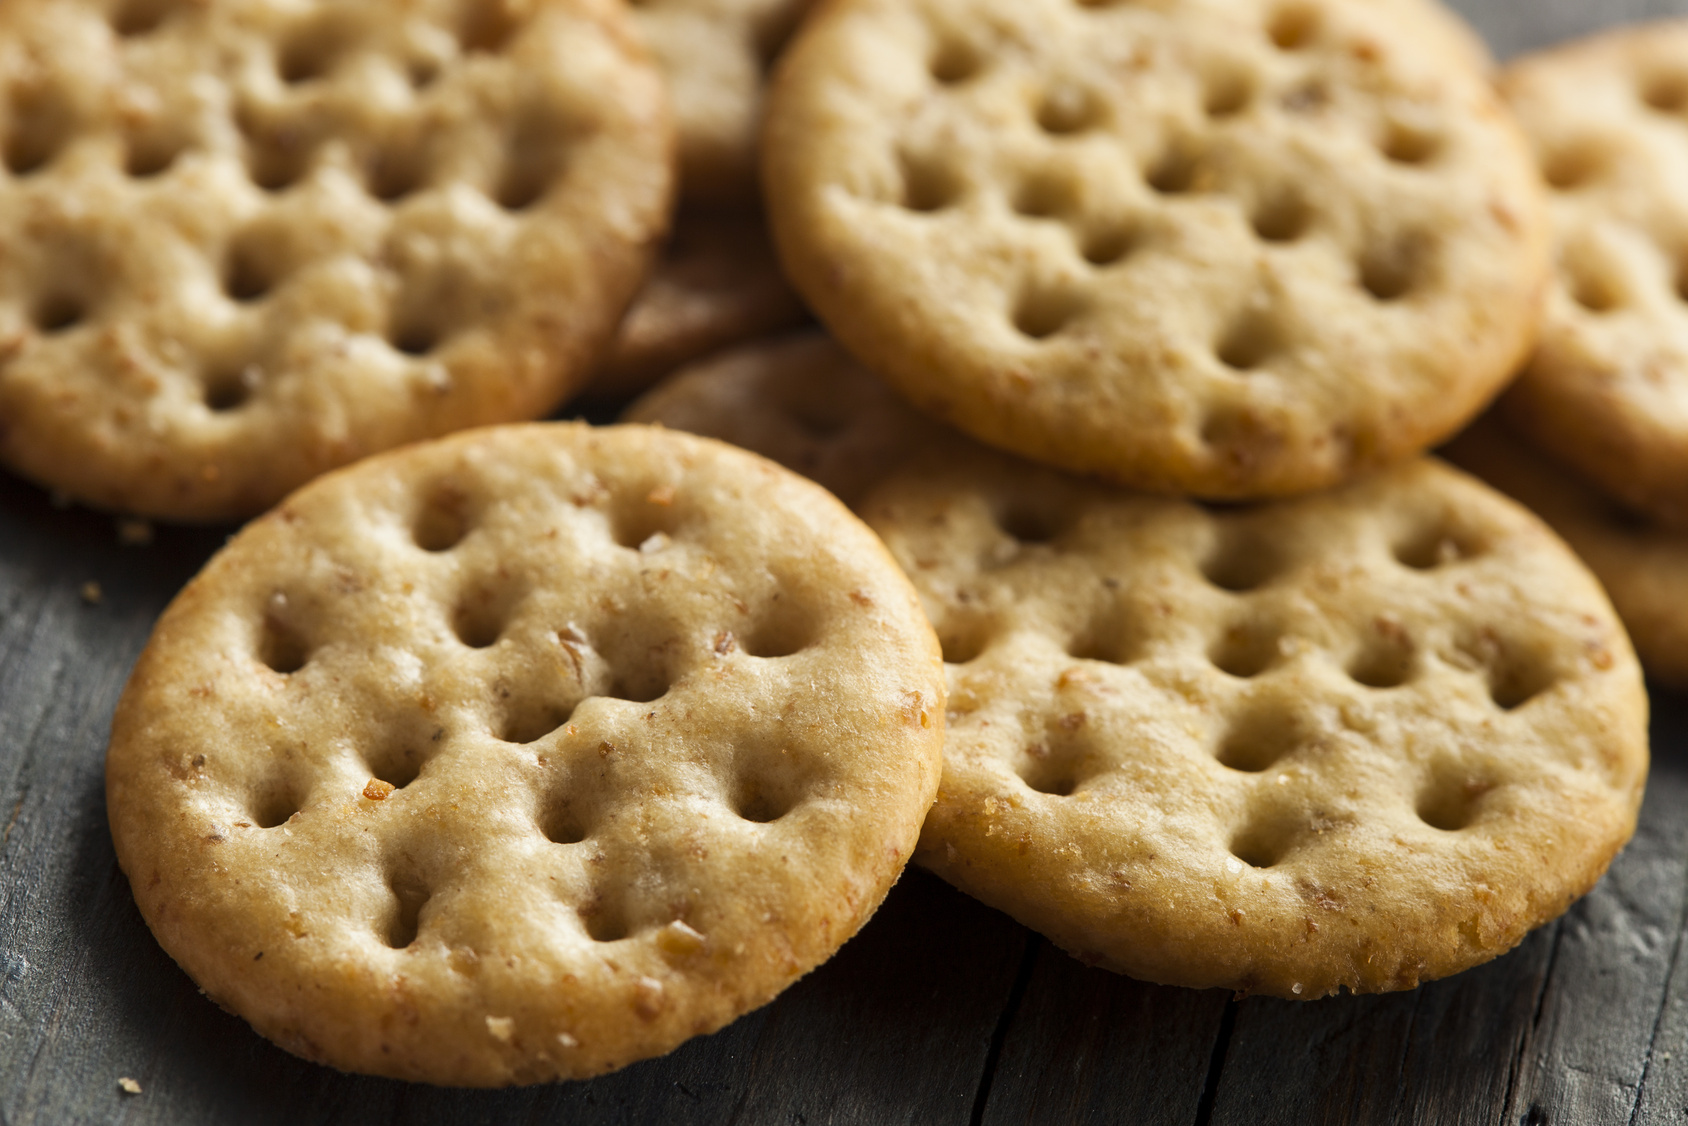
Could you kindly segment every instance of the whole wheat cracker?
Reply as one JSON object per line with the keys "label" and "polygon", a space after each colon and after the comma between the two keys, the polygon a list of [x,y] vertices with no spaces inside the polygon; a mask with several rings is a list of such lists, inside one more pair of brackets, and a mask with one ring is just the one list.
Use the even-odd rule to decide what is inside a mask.
{"label": "whole wheat cracker", "polygon": [[673,91],[679,138],[682,190],[689,201],[736,206],[756,195],[757,146],[767,74],[794,28],[811,5],[812,0],[633,0],[637,20]]}
{"label": "whole wheat cracker", "polygon": [[1513,433],[1491,411],[1439,452],[1531,509],[1563,537],[1600,580],[1623,621],[1650,679],[1677,689],[1688,688],[1688,533],[1659,523],[1622,506],[1597,487]]}
{"label": "whole wheat cracker", "polygon": [[662,82],[620,5],[609,0],[217,0],[7,0],[0,11],[0,463],[87,503],[177,519],[229,519],[260,511],[315,474],[380,449],[471,425],[543,416],[586,380],[667,225],[673,140]]}
{"label": "whole wheat cracker", "polygon": [[1382,0],[1157,0],[1153,3],[1087,4],[1057,0],[838,0],[807,20],[776,75],[764,137],[764,185],[778,246],[794,284],[846,347],[923,408],[985,440],[1038,460],[1145,488],[1235,499],[1309,490],[1409,456],[1456,430],[1493,396],[1527,350],[1548,268],[1542,191],[1525,146],[1475,61],[1479,53],[1454,17],[1433,6]]}
{"label": "whole wheat cracker", "polygon": [[560,424],[484,429],[380,456],[317,480],[237,535],[167,609],[122,696],[107,762],[107,802],[118,859],[158,940],[212,998],[294,1053],[344,1069],[435,1083],[496,1085],[592,1075],[667,1050],[760,1004],[829,955],[869,917],[907,860],[937,784],[943,716],[941,656],[912,591],[875,537],[823,490],[765,461],[718,443],[650,428]]}
{"label": "whole wheat cracker", "polygon": [[599,399],[622,399],[641,392],[683,364],[744,341],[792,327],[802,321],[806,313],[779,269],[760,213],[692,212],[681,212],[670,241],[625,316],[610,349],[591,381],[588,394]]}
{"label": "whole wheat cracker", "polygon": [[1082,960],[1156,982],[1302,998],[1408,988],[1494,958],[1588,890],[1632,832],[1647,765],[1647,702],[1633,650],[1597,583],[1541,522],[1477,481],[1424,459],[1311,498],[1227,510],[1115,491],[984,452],[960,456],[908,461],[859,506],[916,584],[950,663],[944,776],[915,859],[954,884],[1038,930]]}
{"label": "whole wheat cracker", "polygon": [[765,456],[815,481],[851,505],[905,458],[943,443],[965,443],[958,434],[919,414],[821,332],[808,332],[742,346],[677,372],[627,407],[623,421],[655,424],[722,440]]}
{"label": "whole wheat cracker", "polygon": [[1688,274],[1688,20],[1674,20],[1612,31],[1516,61],[1502,75],[1502,90],[1534,146],[1551,194],[1558,266],[1536,350],[1520,378],[1502,401],[1508,423],[1610,493],[1678,528],[1688,526]]}

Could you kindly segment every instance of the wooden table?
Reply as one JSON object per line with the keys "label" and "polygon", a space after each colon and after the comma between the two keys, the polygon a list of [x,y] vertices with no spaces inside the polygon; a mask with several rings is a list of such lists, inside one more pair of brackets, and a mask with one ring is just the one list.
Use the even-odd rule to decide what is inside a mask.
{"label": "wooden table", "polygon": [[[1654,694],[1654,769],[1637,837],[1592,894],[1499,961],[1412,993],[1298,1003],[1150,986],[1082,966],[1023,928],[916,870],[907,874],[870,925],[833,960],[761,1011],[671,1054],[593,1081],[500,1092],[453,1091],[343,1075],[290,1057],[205,1000],[151,939],[116,865],[105,821],[101,765],[112,706],[157,614],[225,533],[161,529],[151,546],[122,546],[111,517],[54,508],[40,491],[0,476],[0,1087],[0,1123],[712,1123],[1170,1123],[1459,1122],[1516,1124],[1677,1122],[1688,1116],[1688,964],[1678,966],[1688,906],[1688,699]],[[1503,57],[1625,18],[1688,12],[1688,0],[1467,0],[1461,5]],[[121,1094],[118,1077],[138,1079],[142,1095]]]}

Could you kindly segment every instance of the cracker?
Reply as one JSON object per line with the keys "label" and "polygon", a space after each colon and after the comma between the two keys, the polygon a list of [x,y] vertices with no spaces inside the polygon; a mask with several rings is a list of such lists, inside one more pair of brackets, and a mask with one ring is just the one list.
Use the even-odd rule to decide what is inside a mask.
{"label": "cracker", "polygon": [[1688,533],[1652,521],[1618,504],[1602,490],[1556,462],[1513,433],[1491,414],[1486,416],[1440,451],[1449,459],[1530,508],[1567,541],[1603,584],[1627,630],[1650,678],[1679,690],[1688,689]]}
{"label": "cracker", "polygon": [[1688,526],[1688,271],[1688,19],[1615,31],[1518,61],[1505,72],[1502,89],[1536,148],[1544,177],[1550,186],[1559,264],[1537,348],[1524,373],[1502,401],[1508,423],[1625,502],[1679,528]]}
{"label": "cracker", "polygon": [[6,0],[0,8],[0,463],[94,505],[178,519],[231,519],[265,509],[305,479],[379,449],[468,426],[546,414],[582,383],[632,295],[667,220],[673,143],[662,83],[620,5],[608,0],[347,0],[343,2]]}
{"label": "cracker", "polygon": [[1589,888],[1632,832],[1647,765],[1647,703],[1633,650],[1597,584],[1540,521],[1483,485],[1431,460],[1417,460],[1316,498],[1223,510],[1109,490],[986,454],[908,463],[860,506],[915,582],[950,663],[944,777],[915,858],[950,882],[1033,927],[1082,960],[1157,982],[1295,997],[1408,988],[1496,957]]}
{"label": "cracker", "polygon": [[944,684],[937,646],[910,587],[873,535],[821,489],[769,463],[715,442],[648,428],[557,424],[487,429],[383,455],[317,481],[241,532],[166,610],[117,708],[107,768],[107,802],[118,857],[157,939],[210,996],[291,1052],[341,1068],[436,1083],[495,1085],[591,1075],[668,1049],[761,1004],[831,953],[870,916],[907,859],[937,784]]}
{"label": "cracker", "polygon": [[1145,488],[1227,498],[1284,494],[1332,484],[1360,470],[1399,461],[1455,431],[1497,391],[1527,350],[1548,268],[1544,203],[1528,152],[1449,14],[1391,0],[1165,0],[1153,4],[1086,4],[1060,0],[843,0],[814,13],[783,60],[770,101],[763,170],[776,241],[794,284],[844,345],[921,407],[986,441],[1038,460]]}
{"label": "cracker", "polygon": [[610,351],[593,378],[589,391],[595,398],[619,399],[641,392],[680,365],[744,341],[801,323],[806,313],[779,269],[760,214],[704,213],[681,213],[671,240],[624,318]]}
{"label": "cracker", "polygon": [[683,192],[687,200],[735,206],[756,194],[756,156],[767,71],[813,0],[636,0],[635,17],[673,92],[678,131]]}
{"label": "cracker", "polygon": [[965,441],[946,428],[914,411],[883,383],[846,354],[825,333],[811,332],[745,346],[682,370],[629,406],[622,417],[627,422],[651,423],[716,438],[763,455],[823,485],[850,505],[908,456],[941,443]]}

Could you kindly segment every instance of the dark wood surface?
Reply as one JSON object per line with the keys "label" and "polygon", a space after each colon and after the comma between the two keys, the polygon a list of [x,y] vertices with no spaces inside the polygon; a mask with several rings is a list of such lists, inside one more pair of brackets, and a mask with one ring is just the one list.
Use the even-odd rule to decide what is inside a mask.
{"label": "dark wood surface", "polygon": [[[737,1124],[1290,1123],[1664,1123],[1688,1120],[1688,961],[1681,956],[1688,894],[1688,699],[1654,693],[1654,767],[1637,837],[1590,896],[1495,963],[1407,994],[1293,1003],[1151,986],[1083,967],[1016,924],[920,872],[909,872],[868,927],[833,960],[764,1009],[669,1055],[593,1081],[500,1092],[453,1091],[343,1075],[287,1056],[205,1000],[151,939],[113,857],[102,797],[103,756],[111,708],[157,614],[227,532],[162,528],[150,547],[122,546],[110,516],[55,508],[39,490],[0,476],[0,1080],[0,1124],[45,1123],[704,1123]],[[1502,57],[1622,20],[1688,11],[1688,0],[1463,0],[1462,6]],[[125,1075],[143,1085],[139,1096],[119,1092]]]}

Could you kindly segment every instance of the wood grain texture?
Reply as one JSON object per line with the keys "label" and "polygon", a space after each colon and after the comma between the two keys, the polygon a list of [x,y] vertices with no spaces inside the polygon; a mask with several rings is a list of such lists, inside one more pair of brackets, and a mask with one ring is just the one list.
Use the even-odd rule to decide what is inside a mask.
{"label": "wood grain texture", "polygon": [[[981,1126],[1027,1122],[1216,1124],[1319,1123],[1680,1123],[1688,1116],[1688,699],[1655,695],[1654,769],[1639,835],[1594,894],[1491,965],[1411,993],[1300,1004],[1148,986],[1081,966],[1007,919],[918,871],[908,874],[870,925],[833,960],[764,1009],[669,1055],[593,1081],[506,1092],[451,1091],[340,1074],[287,1056],[204,999],[152,940],[115,865],[103,810],[102,762],[111,708],[159,610],[222,540],[227,530],[161,530],[150,547],[122,547],[110,516],[55,509],[37,489],[0,477],[0,1104],[0,1124],[503,1123],[949,1123]],[[1604,24],[1688,11],[1688,0],[1463,0],[1459,3],[1503,58]],[[123,1075],[142,1083],[138,1097],[118,1091]],[[81,596],[86,582],[100,584],[97,604]]]}

